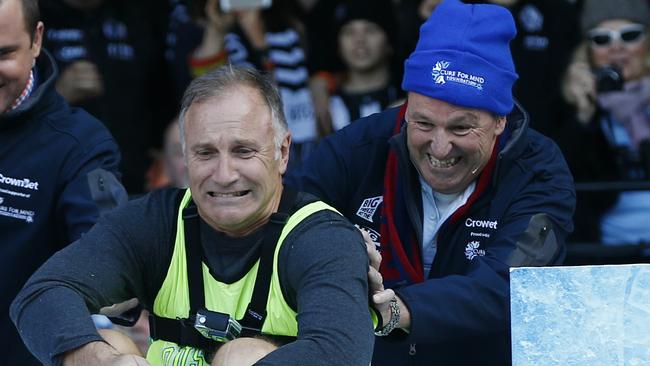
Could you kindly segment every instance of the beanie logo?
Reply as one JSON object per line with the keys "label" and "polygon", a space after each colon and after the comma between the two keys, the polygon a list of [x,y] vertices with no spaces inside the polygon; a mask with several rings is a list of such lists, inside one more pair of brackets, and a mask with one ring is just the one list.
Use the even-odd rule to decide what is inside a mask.
{"label": "beanie logo", "polygon": [[486,80],[482,77],[456,70],[450,70],[449,67],[451,63],[447,61],[437,61],[430,72],[435,84],[445,84],[449,82],[461,84],[476,88],[478,90],[483,90],[483,85]]}
{"label": "beanie logo", "polygon": [[446,70],[450,64],[449,62],[445,61],[438,61],[432,69],[431,73],[434,80],[436,84],[445,84],[445,77],[447,70]]}

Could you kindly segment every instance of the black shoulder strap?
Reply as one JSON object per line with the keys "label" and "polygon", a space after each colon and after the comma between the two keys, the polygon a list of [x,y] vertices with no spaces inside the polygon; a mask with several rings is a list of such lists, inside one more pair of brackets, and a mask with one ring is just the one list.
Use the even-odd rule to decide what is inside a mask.
{"label": "black shoulder strap", "polygon": [[202,249],[200,235],[200,222],[196,205],[192,200],[189,205],[183,210],[183,214],[185,238],[186,264],[187,268],[190,306],[190,316],[194,315],[199,310],[205,307],[204,285],[202,271]]}
{"label": "black shoulder strap", "polygon": [[152,313],[149,318],[150,330],[152,339],[160,339],[177,343],[182,346],[191,346],[208,350],[215,342],[204,337],[194,329],[194,321],[196,312],[203,308],[205,302],[202,270],[200,230],[200,222],[196,205],[192,200],[186,208],[182,209],[182,216],[184,223],[186,261],[190,304],[189,317],[185,319],[170,319],[158,316]]}
{"label": "black shoulder strap", "polygon": [[250,302],[243,317],[240,322],[244,336],[247,333],[260,333],[267,313],[266,308],[273,268],[273,259],[277,241],[281,234],[282,229],[288,218],[282,214],[278,213],[274,213],[271,217],[269,223],[266,228],[262,244],[260,256],[260,261],[253,291]]}
{"label": "black shoulder strap", "polygon": [[249,336],[261,333],[261,330],[267,314],[266,309],[273,269],[273,262],[275,250],[282,231],[293,210],[297,196],[297,192],[293,190],[285,188],[281,200],[277,213],[272,214],[266,226],[260,254],[260,261],[253,291],[250,302],[243,317],[239,322],[242,326],[242,335]]}

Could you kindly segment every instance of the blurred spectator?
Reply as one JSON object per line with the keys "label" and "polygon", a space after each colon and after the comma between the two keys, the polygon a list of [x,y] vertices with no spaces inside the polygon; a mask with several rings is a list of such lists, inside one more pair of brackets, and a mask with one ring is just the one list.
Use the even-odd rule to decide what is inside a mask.
{"label": "blurred spectator", "polygon": [[56,87],[69,103],[83,107],[96,117],[103,121],[116,139],[123,153],[123,180],[129,194],[143,193],[145,175],[149,162],[148,152],[160,139],[164,125],[157,126],[154,121],[170,121],[176,105],[169,103],[172,97],[163,62],[164,29],[167,6],[154,1],[98,0],[41,0],[42,16],[49,29],[44,33],[44,44],[52,53],[61,71]]}
{"label": "blurred spectator", "polygon": [[[650,74],[647,30],[650,23],[650,11],[647,0],[613,0],[605,2],[589,0],[584,3],[582,26],[585,37],[584,44],[578,49],[564,81],[563,89],[565,96],[574,108],[568,119],[567,127],[562,130],[563,140],[561,144],[577,181],[597,181],[646,180],[650,178],[648,166],[650,155]],[[650,192],[643,191],[580,193],[576,215],[576,239],[602,242],[611,245],[650,242],[650,227],[648,223],[650,208]]]}
{"label": "blurred spectator", "polygon": [[390,0],[379,1],[363,0],[354,0],[340,5],[340,9],[337,13],[337,23],[336,32],[338,40],[338,53],[344,66],[340,85],[330,99],[330,112],[334,129],[339,129],[360,118],[383,110],[398,98],[398,89],[395,85],[391,73],[391,61],[394,49],[392,39],[396,32],[393,6]]}
{"label": "blurred spectator", "polygon": [[[314,106],[321,134],[326,135],[333,130],[334,116],[331,115],[331,108],[330,95],[339,89],[347,67],[340,57],[338,32],[341,19],[345,18],[350,6],[355,7],[355,1],[341,0],[316,0],[313,5],[311,3],[306,6],[308,10],[306,19],[308,44],[313,45],[308,48],[308,62],[311,77],[310,83],[314,100]],[[401,80],[402,64],[405,58],[400,51],[402,47],[397,37],[398,31],[402,29],[403,25],[395,26],[395,9],[391,9],[392,14],[387,14],[381,20],[382,25],[393,24],[392,30],[388,35],[391,45],[391,53],[390,72],[392,80]],[[366,8],[355,12],[359,14],[364,14],[365,18],[372,17],[376,18],[376,15],[365,15],[364,13],[372,14],[378,12],[384,12],[387,7],[392,7],[392,1],[386,0],[369,2]],[[417,32],[408,34],[415,38],[412,43],[413,48],[417,37]]]}
{"label": "blurred spectator", "polygon": [[204,18],[201,22],[204,27],[203,39],[190,58],[192,74],[197,76],[226,63],[251,67],[268,72],[272,75],[281,93],[285,113],[292,136],[290,159],[289,165],[300,164],[302,160],[315,146],[318,133],[305,56],[304,27],[300,20],[301,16],[300,8],[294,0],[275,0],[267,10],[258,8],[234,11],[226,13],[221,10],[218,0],[206,0],[204,8]]}
{"label": "blurred spectator", "polygon": [[179,127],[177,117],[167,126],[165,131],[162,151],[155,152],[154,162],[147,174],[147,190],[151,190],[156,188],[169,187],[186,188],[188,184],[187,169],[182,150],[182,146]]}
{"label": "blurred spectator", "polygon": [[39,20],[37,0],[1,0],[0,5],[0,268],[0,295],[0,332],[4,348],[0,356],[0,365],[36,365],[40,364],[27,351],[8,317],[9,304],[31,274],[54,253],[79,237],[91,227],[103,211],[126,200],[126,195],[117,179],[120,156],[116,143],[103,125],[83,110],[69,107],[54,88],[58,70],[51,56],[42,49],[44,26]]}

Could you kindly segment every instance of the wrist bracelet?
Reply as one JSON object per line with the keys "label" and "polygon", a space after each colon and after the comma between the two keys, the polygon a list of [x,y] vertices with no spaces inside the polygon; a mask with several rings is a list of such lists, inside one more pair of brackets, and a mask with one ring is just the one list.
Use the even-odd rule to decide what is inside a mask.
{"label": "wrist bracelet", "polygon": [[399,306],[395,297],[392,298],[389,303],[390,315],[390,319],[386,325],[375,333],[376,336],[386,336],[390,334],[397,326],[399,322],[400,318],[400,310]]}

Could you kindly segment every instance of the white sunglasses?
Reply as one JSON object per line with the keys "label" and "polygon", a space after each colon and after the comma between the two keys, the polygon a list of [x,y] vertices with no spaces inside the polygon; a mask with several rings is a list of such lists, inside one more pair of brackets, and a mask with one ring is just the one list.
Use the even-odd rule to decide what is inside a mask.
{"label": "white sunglasses", "polygon": [[630,24],[617,29],[595,28],[588,32],[587,36],[591,43],[592,47],[599,48],[609,47],[616,39],[626,44],[633,44],[639,42],[645,35],[646,31],[644,26],[640,24]]}

